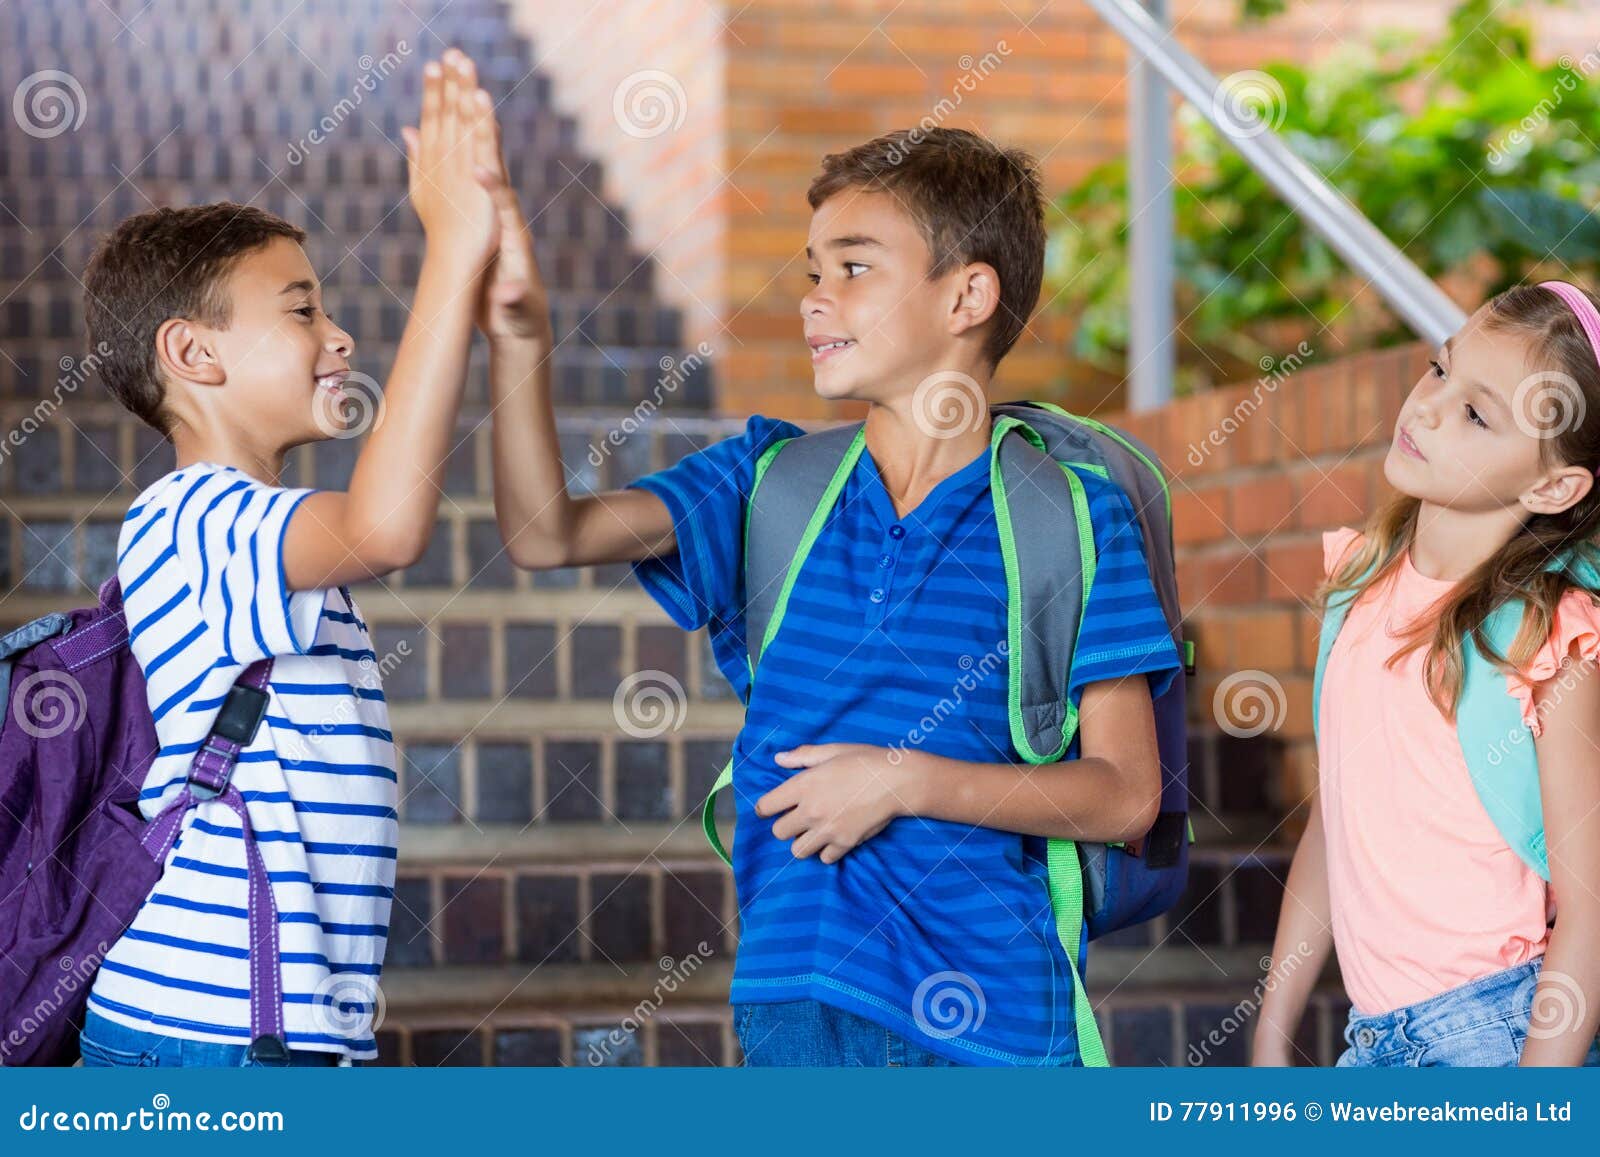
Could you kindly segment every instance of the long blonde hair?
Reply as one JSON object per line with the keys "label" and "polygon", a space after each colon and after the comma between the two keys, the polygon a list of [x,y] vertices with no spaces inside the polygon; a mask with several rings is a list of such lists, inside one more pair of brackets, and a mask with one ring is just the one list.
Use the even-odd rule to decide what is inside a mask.
{"label": "long blonde hair", "polygon": [[[1464,644],[1470,635],[1483,656],[1503,670],[1524,668],[1549,636],[1557,606],[1569,589],[1583,589],[1596,598],[1600,591],[1581,583],[1570,568],[1579,558],[1599,566],[1600,485],[1599,481],[1581,501],[1558,514],[1529,516],[1507,543],[1469,574],[1444,598],[1438,618],[1421,617],[1402,632],[1402,646],[1386,663],[1391,667],[1422,646],[1429,647],[1423,673],[1431,699],[1453,721],[1464,681]],[[1600,467],[1600,362],[1574,312],[1558,295],[1534,285],[1519,285],[1493,298],[1484,327],[1528,339],[1531,356],[1550,371],[1576,382],[1578,396],[1560,400],[1579,420],[1567,420],[1539,442],[1541,459],[1550,465],[1573,463]],[[1326,613],[1330,599],[1349,592],[1352,600],[1394,574],[1414,539],[1421,500],[1403,495],[1388,501],[1368,522],[1360,548],[1341,561],[1315,594],[1320,613]],[[1523,618],[1507,655],[1498,654],[1487,637],[1486,624],[1491,613],[1512,599],[1524,603]],[[1549,569],[1554,558],[1568,559],[1562,569]],[[1600,298],[1584,293],[1600,309]]]}

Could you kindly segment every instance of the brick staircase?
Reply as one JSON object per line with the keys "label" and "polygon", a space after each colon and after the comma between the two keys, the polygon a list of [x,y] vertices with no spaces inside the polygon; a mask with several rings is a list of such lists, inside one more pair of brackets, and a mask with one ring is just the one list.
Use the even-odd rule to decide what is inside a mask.
{"label": "brick staircase", "polygon": [[[154,205],[230,198],[262,205],[306,227],[331,309],[357,340],[356,368],[381,380],[403,325],[422,240],[405,200],[399,126],[415,116],[422,61],[454,43],[473,53],[500,106],[516,179],[553,295],[564,459],[574,488],[611,488],[743,426],[710,414],[710,368],[682,348],[681,317],[656,296],[653,269],[619,211],[601,201],[600,166],[585,155],[501,2],[182,1],[146,11],[133,0],[15,0],[0,7],[0,96],[47,68],[71,74],[83,123],[56,133],[7,118],[0,129],[0,442],[0,629],[83,600],[113,566],[118,524],[130,498],[167,468],[162,442],[119,410],[76,366],[86,355],[78,281],[94,239],[124,215]],[[383,1061],[398,1064],[730,1064],[739,1060],[725,1001],[736,936],[732,882],[702,843],[694,814],[739,725],[739,708],[715,670],[704,635],[683,636],[617,567],[522,575],[503,557],[492,511],[482,349],[477,349],[437,534],[426,557],[403,575],[357,592],[373,632],[403,758],[401,858],[384,987]],[[1198,844],[1190,896],[1181,911],[1096,947],[1089,976],[1115,1061],[1126,1064],[1241,1063],[1250,1031],[1229,1019],[1259,978],[1287,866],[1267,788],[1277,754],[1270,742],[1204,735],[1193,741]],[[336,441],[299,451],[287,478],[303,485],[339,486],[347,479],[357,446]],[[1322,991],[1300,1041],[1307,1061],[1332,1062],[1344,1003],[1333,986]],[[665,723],[625,719],[615,704],[624,677],[639,670],[669,695]],[[632,431],[631,407],[661,397],[659,412]],[[324,141],[290,147],[331,119]]]}

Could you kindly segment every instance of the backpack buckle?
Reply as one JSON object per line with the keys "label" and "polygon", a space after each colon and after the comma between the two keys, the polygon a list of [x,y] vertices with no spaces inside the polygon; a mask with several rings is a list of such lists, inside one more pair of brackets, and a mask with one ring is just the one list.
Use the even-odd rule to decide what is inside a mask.
{"label": "backpack buckle", "polygon": [[[263,690],[236,683],[228,690],[210,732],[196,756],[197,761],[203,752],[223,761],[227,767],[227,773],[220,784],[213,786],[190,776],[189,789],[193,797],[202,801],[217,797],[226,789],[239,751],[252,741],[265,714],[269,699],[268,694]],[[217,745],[218,738],[236,745],[233,750]]]}
{"label": "backpack buckle", "polygon": [[269,699],[266,691],[236,683],[230,688],[219,710],[210,733],[238,744],[242,748],[251,742],[265,714]]}
{"label": "backpack buckle", "polygon": [[252,1064],[279,1067],[288,1066],[291,1061],[290,1051],[284,1039],[277,1034],[262,1034],[253,1040],[247,1051],[246,1062]]}

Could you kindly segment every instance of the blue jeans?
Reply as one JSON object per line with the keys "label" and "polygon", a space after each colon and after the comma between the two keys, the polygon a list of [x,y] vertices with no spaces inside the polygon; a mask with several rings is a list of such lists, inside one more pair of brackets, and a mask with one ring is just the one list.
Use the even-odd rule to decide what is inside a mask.
{"label": "blue jeans", "polygon": [[[1542,957],[1519,966],[1493,973],[1410,1006],[1378,1014],[1364,1015],[1352,1010],[1343,1036],[1348,1046],[1335,1063],[1341,1067],[1510,1067],[1518,1065],[1531,1020],[1534,993],[1542,965]],[[1600,1045],[1591,1046],[1584,1067],[1600,1067]]]}
{"label": "blue jeans", "polygon": [[792,1066],[831,1067],[960,1067],[960,1063],[939,1055],[874,1022],[815,1000],[740,1004],[734,1005],[734,1026],[749,1067]]}
{"label": "blue jeans", "polygon": [[[84,1067],[265,1067],[246,1060],[247,1045],[220,1044],[157,1034],[129,1028],[103,1017],[90,1008],[79,1041]],[[333,1066],[339,1063],[342,1054],[305,1050],[291,1050],[289,1064],[295,1067]]]}

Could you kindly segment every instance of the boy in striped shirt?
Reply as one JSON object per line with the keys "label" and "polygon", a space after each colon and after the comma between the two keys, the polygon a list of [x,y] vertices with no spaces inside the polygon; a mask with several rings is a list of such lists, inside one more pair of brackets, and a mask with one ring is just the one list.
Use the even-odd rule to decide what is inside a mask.
{"label": "boy in striped shirt", "polygon": [[[176,797],[231,685],[251,663],[272,659],[266,715],[232,770],[267,870],[278,917],[284,1037],[293,1065],[345,1063],[376,1056],[372,1023],[392,896],[397,828],[395,753],[370,638],[348,586],[406,566],[421,556],[436,520],[441,469],[451,446],[483,271],[497,246],[498,219],[474,164],[492,176],[497,149],[491,105],[466,57],[454,52],[426,67],[420,128],[406,130],[411,201],[427,237],[414,306],[382,399],[346,394],[352,339],[328,316],[298,228],[258,209],[226,203],[150,211],[122,222],[95,252],[85,282],[91,338],[111,346],[102,375],[116,398],[172,442],[177,467],[139,494],[122,523],[117,566],[133,654],[142,668],[160,747],[141,792],[141,812],[151,819]],[[238,1065],[250,1062],[251,1008],[252,972],[248,876],[240,819],[217,799],[189,809],[158,884],[99,968],[80,1045],[87,1065]],[[288,488],[280,481],[286,452],[297,444],[369,433],[346,492]]]}
{"label": "boy in striped shirt", "polygon": [[791,588],[782,627],[768,642],[752,686],[746,656],[742,526],[759,457],[777,441],[805,433],[792,423],[753,416],[744,430],[620,491],[572,498],[562,483],[537,293],[522,294],[524,332],[491,337],[497,512],[511,558],[527,568],[630,561],[644,586],[684,629],[709,628],[718,665],[748,703],[733,755],[740,945],[730,992],[745,1060],[752,1065],[1070,1065],[1078,1063],[1071,969],[1055,927],[1044,851],[1048,837],[1110,842],[1143,836],[1157,815],[1160,778],[1152,703],[1180,668],[1127,497],[1111,482],[1082,470],[1097,558],[1068,687],[1082,724],[1063,762],[1026,766],[1011,746],[1007,688],[1007,585],[990,484],[991,432],[986,388],[1038,300],[1044,251],[1043,206],[1034,162],[963,131],[895,133],[828,159],[810,189],[809,290],[798,303],[819,396],[866,403],[865,443]]}

